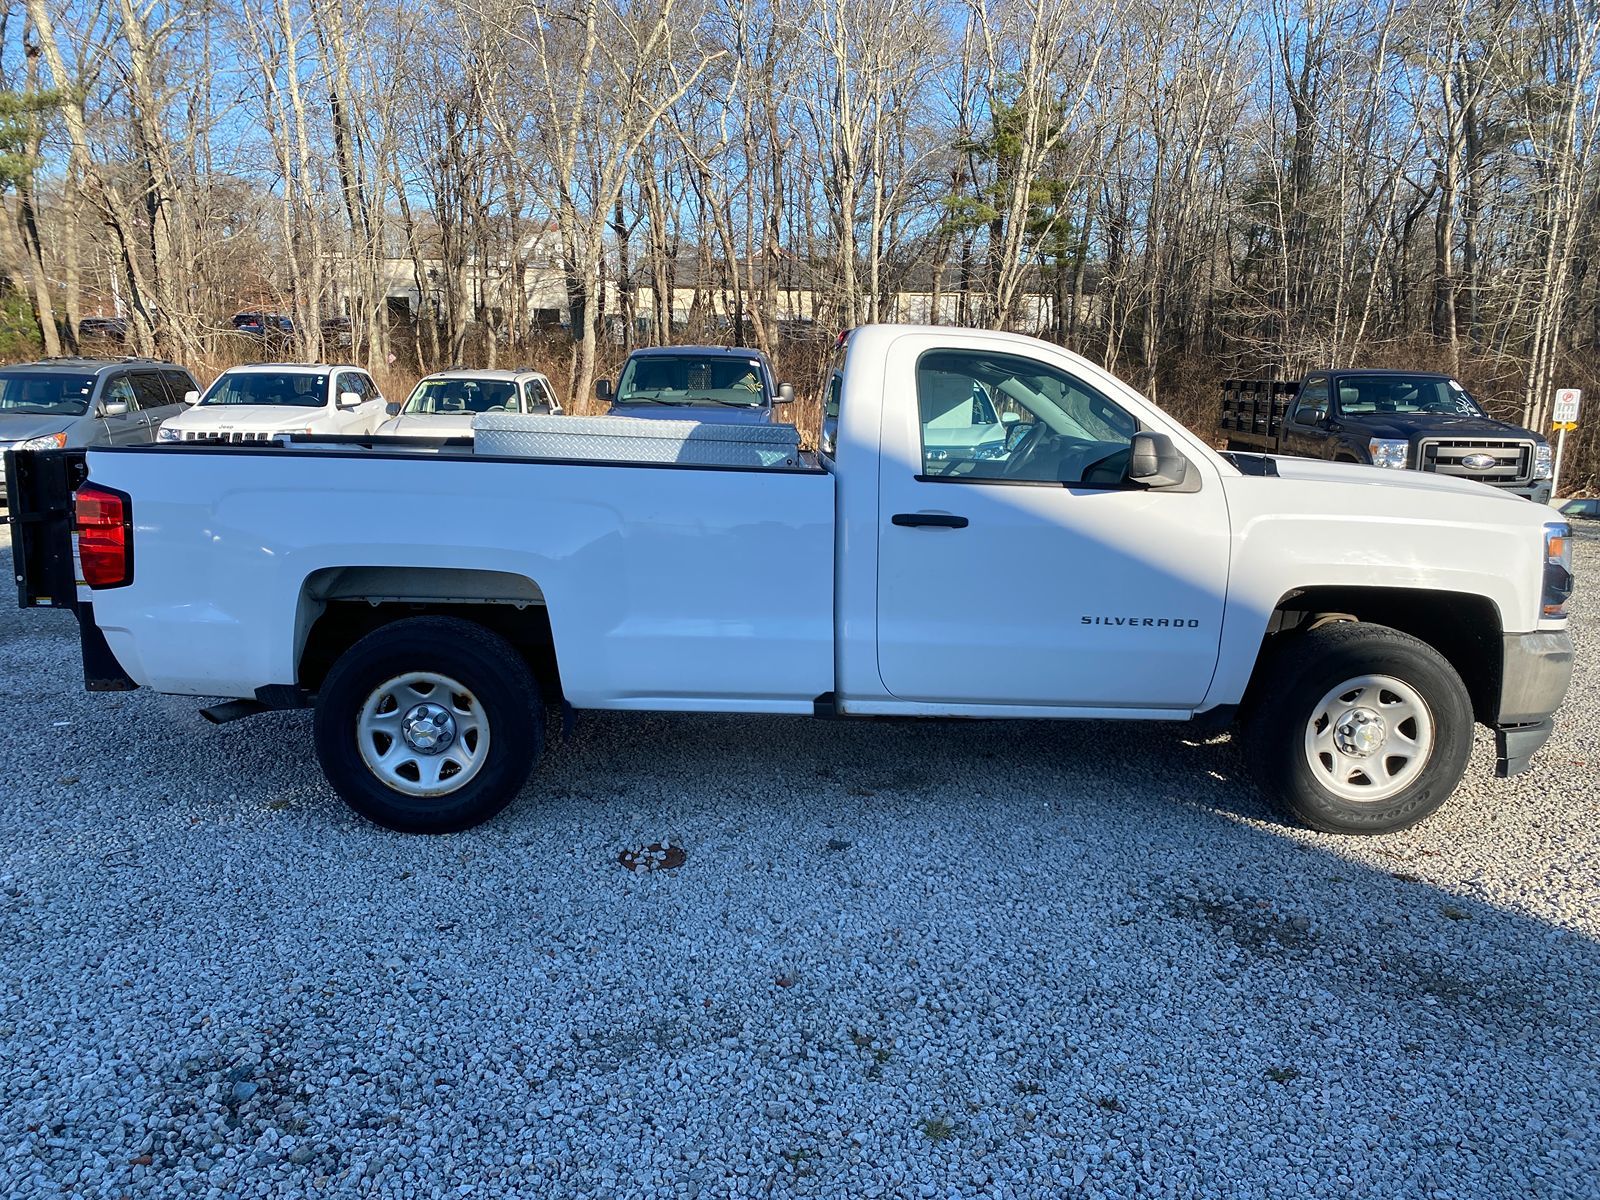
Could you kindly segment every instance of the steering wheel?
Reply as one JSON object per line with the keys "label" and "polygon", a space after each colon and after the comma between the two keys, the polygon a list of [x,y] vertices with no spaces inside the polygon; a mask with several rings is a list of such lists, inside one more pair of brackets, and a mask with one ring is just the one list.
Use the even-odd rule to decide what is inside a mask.
{"label": "steering wheel", "polygon": [[1040,453],[1040,448],[1048,439],[1048,429],[1042,422],[1036,422],[1027,426],[1018,443],[1009,456],[1001,472],[1001,478],[1011,478],[1024,476]]}

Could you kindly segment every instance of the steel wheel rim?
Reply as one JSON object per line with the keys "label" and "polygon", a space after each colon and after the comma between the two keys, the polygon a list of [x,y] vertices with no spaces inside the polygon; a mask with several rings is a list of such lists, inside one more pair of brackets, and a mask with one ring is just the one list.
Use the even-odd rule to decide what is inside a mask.
{"label": "steel wheel rim", "polygon": [[1305,755],[1313,774],[1322,786],[1343,800],[1364,804],[1385,800],[1405,789],[1421,775],[1434,750],[1436,730],[1428,705],[1416,688],[1392,676],[1364,675],[1349,679],[1329,690],[1314,707],[1305,727]]}
{"label": "steel wheel rim", "polygon": [[393,677],[373,690],[362,706],[356,722],[357,743],[364,763],[377,778],[393,790],[419,799],[447,796],[465,786],[481,771],[490,747],[490,725],[476,696],[458,681],[437,672],[416,671]]}

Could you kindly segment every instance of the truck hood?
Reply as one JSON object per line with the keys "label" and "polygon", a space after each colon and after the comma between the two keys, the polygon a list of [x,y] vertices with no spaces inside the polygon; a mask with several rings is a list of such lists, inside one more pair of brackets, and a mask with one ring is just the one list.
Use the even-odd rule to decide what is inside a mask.
{"label": "truck hood", "polygon": [[385,421],[376,432],[378,436],[452,437],[472,436],[474,413],[468,412],[460,414],[403,414]]}
{"label": "truck hood", "polygon": [[0,445],[63,432],[78,418],[60,415],[4,414],[0,416]]}
{"label": "truck hood", "polygon": [[1456,493],[1481,499],[1495,499],[1535,509],[1542,508],[1512,493],[1475,480],[1412,470],[1383,468],[1351,463],[1332,462],[1294,457],[1270,456],[1280,478],[1340,485],[1377,485],[1390,488],[1433,493]]}
{"label": "truck hood", "polygon": [[629,403],[611,405],[607,415],[634,418],[664,420],[695,421],[707,424],[773,424],[772,409],[766,405],[743,407],[715,404],[710,405]]}
{"label": "truck hood", "polygon": [[194,407],[164,422],[162,427],[197,433],[248,432],[280,432],[304,429],[325,417],[328,412],[324,406],[295,408],[272,405],[216,405]]}
{"label": "truck hood", "polygon": [[1343,424],[1346,432],[1364,431],[1372,437],[1411,440],[1418,437],[1439,437],[1529,439],[1539,442],[1545,441],[1539,435],[1523,428],[1487,418],[1426,413],[1407,414],[1379,413],[1344,418]]}

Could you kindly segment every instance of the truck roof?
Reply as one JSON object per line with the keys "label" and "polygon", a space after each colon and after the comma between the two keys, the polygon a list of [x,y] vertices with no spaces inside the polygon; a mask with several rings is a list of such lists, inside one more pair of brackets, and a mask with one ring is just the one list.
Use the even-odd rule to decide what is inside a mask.
{"label": "truck roof", "polygon": [[688,354],[701,356],[714,357],[763,358],[761,351],[751,348],[714,346],[686,345],[639,348],[631,352],[630,357],[644,357]]}
{"label": "truck roof", "polygon": [[1329,368],[1306,371],[1306,376],[1314,374],[1327,374],[1343,376],[1386,376],[1401,375],[1410,377],[1445,380],[1455,378],[1449,374],[1403,368]]}

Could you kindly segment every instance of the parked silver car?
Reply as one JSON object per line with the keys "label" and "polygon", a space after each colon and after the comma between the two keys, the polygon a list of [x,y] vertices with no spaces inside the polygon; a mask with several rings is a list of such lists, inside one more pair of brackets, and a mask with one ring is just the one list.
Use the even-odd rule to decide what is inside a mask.
{"label": "parked silver car", "polygon": [[388,405],[390,418],[376,432],[381,435],[423,437],[471,437],[474,417],[485,412],[561,414],[562,409],[547,375],[529,370],[488,370],[456,369],[431,374],[420,381],[405,403]]}
{"label": "parked silver car", "polygon": [[[154,442],[161,422],[185,410],[184,394],[198,387],[192,373],[181,367],[154,359],[122,359],[60,358],[0,367],[0,453],[8,449],[45,449]],[[4,469],[0,458],[0,504],[6,499]]]}

